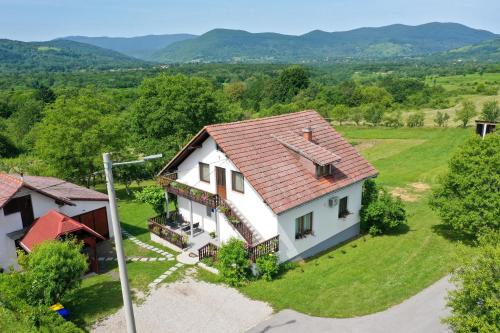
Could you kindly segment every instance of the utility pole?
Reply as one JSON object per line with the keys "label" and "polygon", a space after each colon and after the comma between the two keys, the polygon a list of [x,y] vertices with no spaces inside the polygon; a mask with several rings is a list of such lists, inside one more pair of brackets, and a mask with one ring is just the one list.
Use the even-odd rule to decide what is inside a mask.
{"label": "utility pole", "polygon": [[124,306],[124,310],[126,319],[127,333],[136,333],[136,329],[132,303],[130,293],[126,263],[123,247],[123,243],[121,229],[117,207],[112,168],[115,166],[130,164],[143,163],[146,161],[154,159],[161,158],[162,154],[153,155],[145,157],[142,160],[126,162],[114,163],[111,160],[109,153],[104,153],[103,156],[104,169],[106,178],[108,197],[109,197],[110,209],[115,245],[118,264],[121,287]]}
{"label": "utility pole", "polygon": [[104,167],[111,213],[111,216],[114,238],[121,286],[127,330],[128,333],[136,333],[136,329],[132,303],[130,293],[126,264],[123,247],[123,243],[117,208],[112,168],[113,166],[109,153],[104,153],[103,155]]}

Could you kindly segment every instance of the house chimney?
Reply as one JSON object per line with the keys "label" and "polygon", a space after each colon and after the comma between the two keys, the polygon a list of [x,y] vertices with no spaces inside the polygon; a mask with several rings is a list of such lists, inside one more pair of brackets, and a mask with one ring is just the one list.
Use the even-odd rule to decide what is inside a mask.
{"label": "house chimney", "polygon": [[309,127],[304,128],[302,131],[304,139],[309,140],[307,141],[312,141],[312,129],[309,125]]}

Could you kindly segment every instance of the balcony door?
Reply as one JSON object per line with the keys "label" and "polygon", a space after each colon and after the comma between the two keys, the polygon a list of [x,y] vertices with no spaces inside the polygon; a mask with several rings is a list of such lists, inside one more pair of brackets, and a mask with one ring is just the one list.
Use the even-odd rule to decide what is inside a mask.
{"label": "balcony door", "polygon": [[216,167],[216,190],[218,195],[223,198],[226,199],[226,173],[225,169],[220,167]]}

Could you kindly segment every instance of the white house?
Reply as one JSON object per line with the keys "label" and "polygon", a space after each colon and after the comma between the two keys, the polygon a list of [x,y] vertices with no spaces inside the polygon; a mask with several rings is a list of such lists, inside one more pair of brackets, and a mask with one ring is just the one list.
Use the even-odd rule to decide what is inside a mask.
{"label": "white house", "polygon": [[377,176],[377,171],[315,111],[304,111],[285,115],[231,123],[206,126],[163,168],[159,175],[160,182],[167,192],[177,195],[178,211],[180,218],[206,232],[215,232],[219,243],[235,237],[245,240],[250,248],[270,239],[279,240],[279,253],[281,261],[294,260],[310,256],[357,235],[359,230],[362,184],[365,179]]}
{"label": "white house", "polygon": [[89,227],[106,238],[112,237],[112,229],[110,225],[109,205],[107,195],[58,179],[50,177],[24,176],[0,173],[0,267],[6,269],[12,265],[16,268],[17,262],[16,248],[20,239],[21,239],[36,219],[47,214],[50,210],[54,210],[71,217],[75,220]]}

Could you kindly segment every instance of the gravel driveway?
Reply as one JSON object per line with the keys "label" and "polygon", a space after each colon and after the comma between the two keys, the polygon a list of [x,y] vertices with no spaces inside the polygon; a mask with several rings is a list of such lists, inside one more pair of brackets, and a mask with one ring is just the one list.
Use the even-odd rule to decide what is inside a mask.
{"label": "gravel driveway", "polygon": [[[196,281],[189,277],[184,280],[167,285],[163,285],[152,291],[143,304],[134,307],[136,323],[138,333],[160,333],[165,332],[202,333],[222,333],[243,332],[268,318],[272,314],[272,310],[266,303],[249,300],[234,289],[219,285]],[[122,310],[94,326],[92,332],[120,333],[127,331]]]}
{"label": "gravel driveway", "polygon": [[453,287],[448,281],[448,277],[445,277],[418,294],[395,306],[385,311],[361,317],[341,319],[311,317],[291,310],[283,310],[248,331],[248,333],[293,333],[297,332],[320,333],[324,332],[345,333],[444,333],[449,332],[448,328],[440,322],[441,317],[446,317],[449,313],[445,306],[446,291]]}

